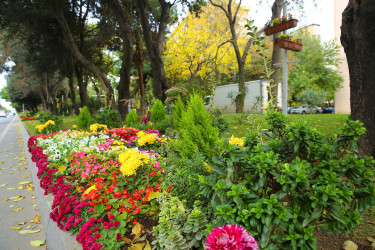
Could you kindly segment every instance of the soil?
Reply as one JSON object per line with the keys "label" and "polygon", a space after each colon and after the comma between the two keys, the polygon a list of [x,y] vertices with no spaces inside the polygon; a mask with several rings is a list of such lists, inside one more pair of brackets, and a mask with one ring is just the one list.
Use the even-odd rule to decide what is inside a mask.
{"label": "soil", "polygon": [[353,233],[349,234],[350,235],[340,234],[335,235],[333,234],[323,234],[322,230],[317,229],[314,231],[314,235],[318,238],[317,245],[317,249],[320,250],[339,250],[343,249],[343,245],[345,241],[350,240],[354,242],[358,246],[358,250],[367,250],[372,249],[371,247],[371,243],[367,239],[368,236],[375,237],[372,235],[363,235],[360,237],[355,237]]}

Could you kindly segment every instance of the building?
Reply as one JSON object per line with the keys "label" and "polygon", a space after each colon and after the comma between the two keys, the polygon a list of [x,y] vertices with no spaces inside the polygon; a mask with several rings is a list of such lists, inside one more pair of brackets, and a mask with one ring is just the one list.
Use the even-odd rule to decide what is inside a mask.
{"label": "building", "polygon": [[338,56],[341,60],[342,59],[340,64],[338,67],[339,72],[341,73],[344,80],[342,84],[342,88],[336,93],[335,98],[335,114],[350,114],[350,83],[349,72],[345,53],[340,41],[341,30],[342,18],[342,14],[348,3],[348,1],[338,0],[333,0],[334,4],[333,8],[334,10],[334,33],[335,41],[340,47],[340,52]]}

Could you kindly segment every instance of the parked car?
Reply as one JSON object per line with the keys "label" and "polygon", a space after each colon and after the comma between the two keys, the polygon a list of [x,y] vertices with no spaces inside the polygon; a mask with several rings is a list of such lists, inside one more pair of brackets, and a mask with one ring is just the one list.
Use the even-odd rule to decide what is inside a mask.
{"label": "parked car", "polygon": [[319,114],[323,113],[323,108],[322,108],[318,106],[313,105],[313,108],[314,106],[317,110],[316,114],[321,113]]}
{"label": "parked car", "polygon": [[326,107],[325,109],[324,107],[322,113],[328,113],[335,114],[335,108],[333,107]]}
{"label": "parked car", "polygon": [[291,114],[314,114],[318,112],[316,107],[315,107],[311,105],[301,105],[303,106],[295,107],[297,108],[291,110]]}
{"label": "parked car", "polygon": [[293,106],[292,107],[288,107],[287,109],[287,113],[290,114],[293,109],[298,108]]}
{"label": "parked car", "polygon": [[7,116],[6,112],[4,110],[0,110],[0,117],[2,117],[6,118]]}

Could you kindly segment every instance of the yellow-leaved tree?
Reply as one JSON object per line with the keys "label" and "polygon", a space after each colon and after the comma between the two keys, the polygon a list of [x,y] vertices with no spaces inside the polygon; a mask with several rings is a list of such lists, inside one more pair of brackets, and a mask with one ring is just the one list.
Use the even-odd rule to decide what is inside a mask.
{"label": "yellow-leaved tree", "polygon": [[[208,89],[207,78],[214,79],[217,85],[236,82],[233,76],[237,74],[237,65],[235,52],[232,45],[227,41],[230,36],[230,30],[224,13],[210,4],[203,7],[199,17],[189,14],[174,30],[167,42],[163,58],[167,77],[171,86],[184,86],[189,88],[193,85],[203,90]],[[245,20],[247,10],[242,8],[238,15],[240,20],[237,24],[238,38],[239,48],[245,48],[248,39],[247,32],[241,19]],[[249,56],[246,61],[246,68],[250,68],[251,57]]]}

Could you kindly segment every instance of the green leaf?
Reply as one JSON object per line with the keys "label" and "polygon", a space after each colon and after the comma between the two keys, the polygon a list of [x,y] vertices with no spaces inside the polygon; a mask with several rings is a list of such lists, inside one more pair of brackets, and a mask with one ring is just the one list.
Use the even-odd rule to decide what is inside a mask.
{"label": "green leaf", "polygon": [[104,205],[102,204],[97,204],[94,209],[95,209],[96,212],[100,214],[104,212]]}
{"label": "green leaf", "polygon": [[23,230],[19,231],[19,234],[31,234],[36,233],[42,231],[39,229],[37,230]]}

